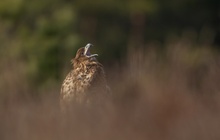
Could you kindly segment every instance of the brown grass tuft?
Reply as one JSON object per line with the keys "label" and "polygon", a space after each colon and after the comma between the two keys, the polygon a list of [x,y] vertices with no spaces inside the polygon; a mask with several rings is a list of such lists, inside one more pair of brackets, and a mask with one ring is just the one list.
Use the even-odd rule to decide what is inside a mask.
{"label": "brown grass tuft", "polygon": [[[131,50],[128,54],[128,58],[120,67],[112,68],[108,75],[109,82],[112,89],[113,98],[109,104],[101,109],[94,108],[90,109],[80,106],[73,108],[72,112],[66,114],[62,114],[59,109],[58,97],[59,91],[59,87],[54,88],[41,94],[41,96],[38,100],[30,98],[22,99],[19,102],[15,100],[20,96],[14,98],[6,97],[1,102],[0,111],[0,139],[33,140],[47,140],[51,139],[56,140],[90,139],[99,140],[110,140],[114,139],[123,140],[135,139],[168,140],[173,140],[182,139],[193,140],[197,139],[204,140],[210,139],[216,140],[220,138],[220,106],[219,102],[220,98],[220,76],[219,72],[220,66],[220,61],[218,56],[210,48],[203,48],[195,49],[184,47],[179,44],[169,48],[163,52],[152,49]],[[49,92],[53,94],[45,94]]]}

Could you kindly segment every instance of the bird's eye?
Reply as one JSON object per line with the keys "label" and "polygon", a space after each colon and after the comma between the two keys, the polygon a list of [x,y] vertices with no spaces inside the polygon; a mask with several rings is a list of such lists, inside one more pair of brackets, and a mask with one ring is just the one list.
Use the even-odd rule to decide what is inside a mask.
{"label": "bird's eye", "polygon": [[83,53],[85,52],[81,52],[81,55],[85,54]]}

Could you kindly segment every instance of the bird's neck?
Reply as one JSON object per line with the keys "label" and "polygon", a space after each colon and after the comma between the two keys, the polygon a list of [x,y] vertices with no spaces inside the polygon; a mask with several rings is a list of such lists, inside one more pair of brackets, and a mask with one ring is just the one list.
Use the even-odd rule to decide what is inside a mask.
{"label": "bird's neck", "polygon": [[98,68],[98,66],[99,68],[101,64],[97,62],[92,62],[94,63],[85,64],[81,63],[76,66],[73,71],[77,72],[75,73],[87,74],[91,74],[95,73],[95,72]]}

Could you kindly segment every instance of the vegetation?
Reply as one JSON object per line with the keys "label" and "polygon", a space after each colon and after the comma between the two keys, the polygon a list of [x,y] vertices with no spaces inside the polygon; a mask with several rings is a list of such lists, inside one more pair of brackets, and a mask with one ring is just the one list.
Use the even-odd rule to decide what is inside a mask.
{"label": "vegetation", "polygon": [[[72,1],[68,0],[0,0],[0,6],[0,92],[0,139],[69,139],[73,138],[80,139],[217,139],[219,135],[219,113],[220,106],[218,102],[220,98],[219,89],[220,78],[219,71],[219,38],[220,34],[219,21],[219,0],[190,0],[178,1],[172,0],[168,1],[156,0],[119,0],[95,0],[91,1],[79,0]],[[95,45],[92,51],[99,54],[98,58],[104,66],[107,74],[108,81],[113,93],[113,99],[105,111],[98,111],[100,120],[91,117],[85,109],[73,110],[73,114],[64,120],[62,114],[60,114],[58,100],[61,83],[71,66],[70,61],[78,48],[86,45],[88,42]]]}

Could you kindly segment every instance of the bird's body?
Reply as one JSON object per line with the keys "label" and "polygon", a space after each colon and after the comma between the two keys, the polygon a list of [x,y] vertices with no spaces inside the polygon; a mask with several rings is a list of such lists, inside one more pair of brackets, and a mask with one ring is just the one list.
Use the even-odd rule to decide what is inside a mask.
{"label": "bird's body", "polygon": [[88,44],[84,47],[79,49],[76,54],[76,57],[72,60],[73,68],[66,77],[63,83],[61,89],[60,98],[61,108],[65,108],[72,105],[72,103],[86,104],[94,102],[98,102],[103,99],[102,98],[106,96],[107,92],[107,85],[104,70],[102,64],[99,63],[96,58],[97,54],[90,54],[90,51],[89,51],[91,44]]}

